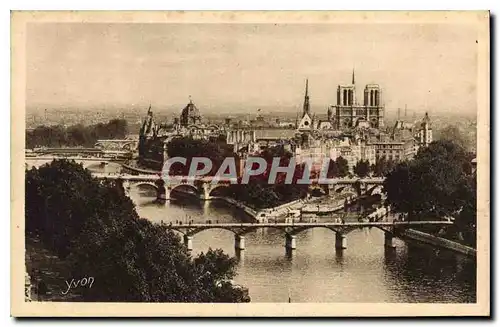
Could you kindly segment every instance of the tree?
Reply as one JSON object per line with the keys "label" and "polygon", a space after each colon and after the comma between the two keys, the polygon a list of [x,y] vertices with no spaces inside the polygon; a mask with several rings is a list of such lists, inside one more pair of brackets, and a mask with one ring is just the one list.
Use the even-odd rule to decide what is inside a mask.
{"label": "tree", "polygon": [[393,210],[400,212],[412,212],[413,199],[410,198],[410,168],[407,162],[399,163],[394,170],[387,174],[386,178],[383,184],[384,190],[387,194],[388,200],[393,206]]}
{"label": "tree", "polygon": [[165,229],[165,225],[158,225],[144,219],[126,219],[117,224],[110,225],[94,220],[94,226],[80,236],[79,242],[82,246],[76,249],[72,257],[73,271],[80,276],[93,276],[95,280],[95,287],[85,290],[83,296],[86,301],[114,302],[118,301],[137,302],[248,302],[249,298],[244,289],[232,287],[231,282],[236,273],[236,260],[226,255],[220,250],[210,250],[193,258],[182,244],[180,238],[171,231]]}
{"label": "tree", "polygon": [[166,229],[166,225],[159,225],[138,217],[133,202],[125,195],[121,182],[96,180],[81,165],[63,160],[55,160],[50,164],[26,172],[26,233],[28,238],[36,234],[48,248],[55,250],[58,255],[69,263],[73,278],[94,277],[95,285],[90,289],[81,288],[84,301],[126,301],[137,302],[141,301],[164,302],[244,302],[249,300],[246,290],[232,285],[230,280],[235,276],[236,261],[219,250],[210,250],[205,254],[192,258],[178,236]]}
{"label": "tree", "polygon": [[66,128],[60,125],[54,126],[38,126],[32,131],[26,131],[26,148],[45,147],[80,146],[94,146],[98,139],[124,139],[128,133],[127,121],[122,119],[114,119],[105,124],[101,123],[95,125],[85,126],[78,124],[70,126]]}
{"label": "tree", "polygon": [[475,246],[476,242],[477,211],[477,179],[475,174],[466,178],[466,183],[462,184],[458,192],[460,201],[461,210],[456,218],[455,222],[459,231],[462,231],[464,240],[469,246]]}
{"label": "tree", "polygon": [[[298,184],[297,180],[302,179],[306,166],[305,164],[299,164],[295,166],[292,179],[291,184],[286,183],[286,174],[282,172],[277,173],[274,183],[269,184],[269,176],[274,158],[280,158],[280,166],[288,166],[293,155],[282,146],[276,146],[265,149],[259,156],[266,161],[267,166],[263,173],[258,175],[250,176],[248,184],[245,185],[239,184],[230,185],[227,195],[252,207],[258,209],[268,208],[273,207],[305,197],[309,186],[305,184]],[[312,179],[315,173],[311,173]]]}
{"label": "tree", "polygon": [[368,160],[359,160],[353,168],[354,169],[354,173],[361,178],[366,177],[369,173],[370,169],[370,165]]}
{"label": "tree", "polygon": [[372,165],[372,170],[374,175],[378,177],[384,176],[386,165],[386,161],[385,156],[379,156],[381,157],[377,157],[376,160],[375,164]]}
{"label": "tree", "polygon": [[335,161],[337,168],[338,177],[343,178],[341,177],[346,177],[349,173],[348,161],[342,157],[340,156]]}
{"label": "tree", "polygon": [[186,158],[186,164],[176,164],[172,165],[170,173],[172,175],[187,175],[189,171],[190,165],[194,157],[202,157],[209,158],[212,163],[212,168],[209,175],[215,175],[226,157],[238,158],[228,146],[229,145],[219,142],[213,142],[206,140],[193,139],[192,137],[177,137],[170,141],[167,146],[167,152],[170,157],[179,157]]}
{"label": "tree", "polygon": [[382,176],[388,175],[387,174],[394,169],[397,164],[393,159],[390,159],[386,161],[384,167],[383,165]]}
{"label": "tree", "polygon": [[371,170],[375,176],[379,177],[386,176],[396,165],[396,163],[391,159],[387,160],[385,156],[381,156],[376,159],[376,160],[375,164],[371,165]]}
{"label": "tree", "polygon": [[457,126],[452,125],[448,125],[439,132],[439,139],[445,141],[451,141],[463,148],[466,149],[469,147],[469,143],[470,143],[469,139],[460,130]]}
{"label": "tree", "polygon": [[63,258],[69,253],[71,242],[78,233],[85,221],[96,214],[97,208],[93,205],[94,197],[98,195],[99,185],[93,179],[89,171],[84,169],[81,165],[65,160],[55,160],[50,164],[43,166],[38,169],[34,168],[26,172],[25,189],[26,217],[26,234],[39,236],[45,244]]}
{"label": "tree", "polygon": [[332,178],[337,177],[339,173],[338,168],[336,161],[330,159],[327,174],[327,178]]}
{"label": "tree", "polygon": [[383,186],[387,194],[388,201],[396,211],[409,213],[411,219],[425,219],[449,216],[453,216],[472,205],[472,188],[466,186],[470,177],[470,164],[469,155],[461,146],[450,141],[437,141],[432,143],[426,148],[420,149],[413,161],[400,163],[388,174]]}

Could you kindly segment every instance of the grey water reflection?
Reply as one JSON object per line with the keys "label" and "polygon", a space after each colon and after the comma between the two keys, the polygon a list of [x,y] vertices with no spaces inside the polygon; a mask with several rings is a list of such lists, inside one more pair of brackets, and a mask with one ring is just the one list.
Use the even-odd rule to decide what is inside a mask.
{"label": "grey water reflection", "polygon": [[[385,249],[383,232],[375,228],[365,228],[348,233],[347,250],[336,252],[334,246],[335,236],[332,231],[321,228],[307,230],[297,235],[297,249],[290,253],[285,250],[285,238],[282,231],[271,228],[263,228],[245,235],[246,250],[238,251],[234,249],[234,235],[231,231],[214,229],[200,232],[193,237],[193,254],[206,251],[210,248],[221,248],[227,253],[238,258],[238,274],[234,281],[249,288],[252,302],[287,302],[290,295],[292,302],[413,302],[458,303],[475,302],[476,292],[475,261],[459,255],[427,246],[397,240],[395,249]],[[132,194],[139,215],[155,222],[166,222],[185,221],[204,222],[208,220],[223,222],[239,222],[250,220],[244,213],[224,203],[195,201],[185,198],[169,201],[163,205],[153,203],[155,190],[139,189]]]}

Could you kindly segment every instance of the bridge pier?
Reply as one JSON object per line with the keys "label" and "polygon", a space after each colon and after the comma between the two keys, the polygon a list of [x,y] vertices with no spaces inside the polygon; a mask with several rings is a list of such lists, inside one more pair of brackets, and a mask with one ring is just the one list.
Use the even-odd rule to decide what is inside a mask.
{"label": "bridge pier", "polygon": [[296,249],[296,236],[294,235],[286,234],[285,245],[286,249],[288,250],[292,250]]}
{"label": "bridge pier", "polygon": [[347,248],[347,239],[346,235],[340,232],[336,232],[335,237],[335,246],[336,250],[342,250]]}
{"label": "bridge pier", "polygon": [[210,198],[210,192],[209,185],[207,184],[203,184],[200,190],[198,191],[202,191],[200,193],[200,200],[204,201],[208,201]]}
{"label": "bridge pier", "polygon": [[184,243],[188,251],[192,251],[193,249],[193,243],[192,241],[193,237],[191,236],[185,235],[184,238]]}
{"label": "bridge pier", "polygon": [[131,190],[130,182],[128,180],[124,180],[122,181],[122,185],[124,192],[124,193],[126,196],[130,196],[130,188]]}
{"label": "bridge pier", "polygon": [[239,262],[240,266],[244,266],[245,251],[237,249],[235,249],[235,255],[237,259]]}
{"label": "bridge pier", "polygon": [[170,197],[167,197],[167,191],[165,187],[162,186],[157,188],[157,202],[161,203],[165,203],[168,198]]}
{"label": "bridge pier", "polygon": [[235,235],[235,249],[240,250],[245,250],[245,237],[240,235]]}
{"label": "bridge pier", "polygon": [[201,193],[203,194],[200,194],[199,199],[202,201],[208,201],[210,200],[210,196],[205,193]]}
{"label": "bridge pier", "polygon": [[388,232],[384,232],[384,239],[385,239],[384,243],[385,247],[390,248],[395,248],[396,246],[394,240],[394,235],[392,233]]}

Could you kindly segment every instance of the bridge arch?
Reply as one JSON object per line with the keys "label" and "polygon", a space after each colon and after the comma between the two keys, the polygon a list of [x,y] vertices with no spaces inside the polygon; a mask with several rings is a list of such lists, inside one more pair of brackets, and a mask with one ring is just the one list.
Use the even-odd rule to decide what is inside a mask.
{"label": "bridge arch", "polygon": [[129,185],[136,187],[134,188],[138,189],[142,186],[144,186],[153,187],[157,192],[158,188],[158,187],[155,182],[151,181],[139,181],[141,182],[132,183]]}
{"label": "bridge arch", "polygon": [[196,236],[198,234],[208,230],[213,230],[215,229],[228,231],[235,235],[244,235],[239,233],[236,230],[229,227],[215,226],[213,227],[200,228],[193,231],[183,231],[180,229],[176,229],[174,230],[178,231],[184,235]]}
{"label": "bridge arch", "polygon": [[211,197],[212,196],[217,196],[214,193],[214,191],[223,191],[228,189],[229,188],[229,184],[217,184],[219,185],[215,185],[210,188],[209,189],[208,195]]}
{"label": "bridge arch", "polygon": [[349,231],[344,231],[341,226],[337,228],[326,226],[314,226],[298,227],[294,228],[293,226],[274,226],[270,225],[264,226],[260,226],[257,222],[254,227],[241,228],[237,226],[227,226],[229,227],[221,226],[216,224],[212,226],[209,224],[203,227],[194,227],[191,229],[187,228],[191,225],[186,224],[179,226],[173,227],[169,227],[169,229],[182,234],[183,235],[195,236],[200,233],[205,231],[210,230],[216,229],[229,231],[235,235],[239,235],[243,236],[251,232],[253,232],[259,229],[272,229],[277,230],[283,234],[283,236],[289,235],[293,236],[301,233],[307,230],[319,228],[327,229],[334,233],[334,234],[338,232],[346,233]]}
{"label": "bridge arch", "polygon": [[[190,236],[194,236],[204,231],[213,229],[226,230],[231,232],[235,235],[239,235],[243,236],[251,232],[253,232],[259,229],[264,228],[277,230],[283,233],[283,235],[289,234],[294,235],[294,233],[289,233],[286,229],[286,227],[280,226],[269,226],[261,227],[257,222],[254,227],[248,227],[244,229],[237,226],[229,227],[219,226],[215,225],[211,226],[208,224],[207,226],[190,231],[182,230],[182,228],[171,228],[183,234],[189,234]],[[190,225],[185,225],[188,226]]]}
{"label": "bridge arch", "polygon": [[327,229],[333,232],[334,233],[338,232],[340,230],[337,230],[331,227],[325,226],[306,226],[308,227],[298,228],[296,229],[291,231],[291,233],[287,233],[287,234],[296,235],[305,231],[308,230],[320,228]]}
{"label": "bridge arch", "polygon": [[[182,183],[177,185],[169,187],[168,188],[170,192],[171,195],[173,191],[176,191],[181,192],[186,194],[190,194],[194,196],[200,196],[200,191],[195,185],[187,183]],[[195,192],[189,192],[189,190],[193,191]]]}

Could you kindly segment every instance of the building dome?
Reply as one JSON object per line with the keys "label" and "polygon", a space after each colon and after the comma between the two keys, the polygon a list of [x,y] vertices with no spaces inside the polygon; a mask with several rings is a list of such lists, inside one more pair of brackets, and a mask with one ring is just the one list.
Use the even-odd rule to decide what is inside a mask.
{"label": "building dome", "polygon": [[199,110],[192,101],[191,98],[189,102],[186,106],[182,111],[180,119],[180,122],[181,126],[195,125],[200,123],[201,121],[201,116]]}

